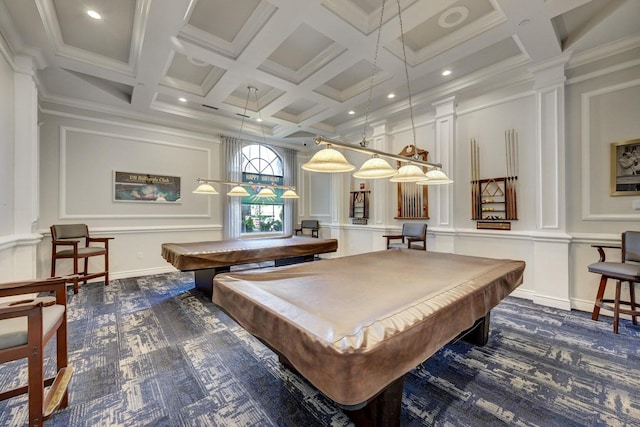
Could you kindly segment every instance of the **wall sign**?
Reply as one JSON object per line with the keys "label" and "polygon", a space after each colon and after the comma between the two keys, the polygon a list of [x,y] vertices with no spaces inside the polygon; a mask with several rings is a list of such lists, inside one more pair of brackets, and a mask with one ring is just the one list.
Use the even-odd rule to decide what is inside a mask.
{"label": "wall sign", "polygon": [[119,202],[171,203],[181,203],[181,177],[135,172],[126,172],[114,171],[114,201]]}

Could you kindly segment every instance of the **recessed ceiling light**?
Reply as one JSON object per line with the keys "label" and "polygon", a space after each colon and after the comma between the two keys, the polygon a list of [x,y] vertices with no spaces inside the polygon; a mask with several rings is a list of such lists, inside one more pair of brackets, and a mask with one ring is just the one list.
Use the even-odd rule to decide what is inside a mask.
{"label": "recessed ceiling light", "polygon": [[96,20],[98,20],[102,19],[101,15],[97,12],[94,10],[88,10],[87,13],[90,17]]}
{"label": "recessed ceiling light", "polygon": [[186,101],[187,103],[187,99],[183,97],[180,97],[178,100],[181,102],[185,103]]}
{"label": "recessed ceiling light", "polygon": [[347,113],[350,115],[354,115],[355,113],[355,111],[351,110]]}
{"label": "recessed ceiling light", "polygon": [[395,94],[394,93],[390,93],[387,95],[388,99],[391,99],[395,97]]}
{"label": "recessed ceiling light", "polygon": [[443,76],[447,76],[451,74],[452,72],[449,70],[444,70],[442,73]]}
{"label": "recessed ceiling light", "polygon": [[260,118],[257,118],[256,120],[257,122],[261,122],[264,121]]}

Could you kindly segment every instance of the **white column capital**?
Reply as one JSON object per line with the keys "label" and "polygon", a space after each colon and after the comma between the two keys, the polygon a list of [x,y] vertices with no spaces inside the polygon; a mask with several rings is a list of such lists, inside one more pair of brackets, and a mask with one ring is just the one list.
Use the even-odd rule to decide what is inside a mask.
{"label": "white column capital", "polygon": [[531,65],[527,69],[535,76],[534,89],[539,89],[557,86],[563,86],[566,79],[565,72],[566,65],[570,58],[572,52],[569,52],[548,60],[539,62]]}
{"label": "white column capital", "polygon": [[436,109],[435,118],[437,119],[444,116],[456,115],[455,106],[455,96],[451,96],[453,97],[449,97],[433,102],[432,104]]}

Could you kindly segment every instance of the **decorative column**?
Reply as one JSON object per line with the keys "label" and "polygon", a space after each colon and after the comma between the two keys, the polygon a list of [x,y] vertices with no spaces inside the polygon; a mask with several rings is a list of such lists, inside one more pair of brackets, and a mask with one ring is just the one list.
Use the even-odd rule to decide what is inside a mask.
{"label": "decorative column", "polygon": [[17,243],[14,254],[14,270],[17,276],[32,278],[40,276],[36,270],[37,260],[37,245],[41,239],[41,235],[33,232],[39,215],[39,140],[38,117],[38,92],[35,80],[35,72],[36,66],[31,57],[17,56],[14,59],[15,68],[14,77],[14,166],[14,232]]}
{"label": "decorative column", "polygon": [[[373,224],[377,226],[385,226],[389,218],[393,217],[390,210],[395,207],[388,201],[392,200],[391,190],[396,188],[396,184],[390,184],[388,179],[375,179],[367,181],[367,185],[369,185],[371,193],[370,216],[373,220]],[[373,130],[373,134],[370,141],[369,147],[384,152],[389,152],[389,139],[387,133],[387,127],[386,122],[380,123],[372,124]],[[395,161],[391,164],[395,167]]]}
{"label": "decorative column", "polygon": [[566,233],[565,176],[565,93],[564,88],[565,76],[564,69],[570,55],[562,55],[552,60],[536,64],[529,69],[535,76],[534,88],[535,92],[536,129],[535,140],[535,172],[536,230],[533,236],[535,261],[533,277],[535,277],[533,301],[544,305],[570,310],[569,287],[569,269],[570,265],[569,254],[570,236]]}
{"label": "decorative column", "polygon": [[[455,184],[434,185],[429,187],[430,203],[429,211],[431,219],[429,228],[436,233],[435,246],[428,249],[440,252],[454,252],[454,242],[455,238],[453,219],[453,189]],[[450,177],[455,176],[454,153],[456,117],[455,108],[455,97],[450,97],[431,104],[436,108],[434,129],[435,135],[435,150],[430,155],[430,161],[440,163],[444,172]]]}

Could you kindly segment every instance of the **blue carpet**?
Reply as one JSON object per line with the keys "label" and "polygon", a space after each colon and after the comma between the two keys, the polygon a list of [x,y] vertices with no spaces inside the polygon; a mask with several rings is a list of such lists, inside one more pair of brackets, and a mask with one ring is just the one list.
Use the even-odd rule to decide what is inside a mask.
{"label": "blue carpet", "polygon": [[[81,286],[79,295],[69,294],[69,341],[70,363],[76,370],[70,386],[70,406],[54,414],[46,426],[350,426],[350,421],[340,409],[301,378],[280,365],[275,355],[193,288],[192,274],[175,273],[112,281],[106,288],[100,282]],[[610,317],[602,317],[600,322],[591,322],[589,313],[570,312],[537,306],[527,301],[510,297],[492,311],[490,341],[482,348],[460,341],[447,345],[426,362],[405,376],[401,421],[404,426],[640,426],[640,327],[622,319],[619,336],[612,333]],[[0,426],[27,426],[26,396],[20,396],[0,403]],[[0,366],[0,390],[26,379],[25,363],[16,362]],[[47,370],[54,371],[54,359],[47,358]],[[47,349],[50,354],[55,347],[52,342]]]}

